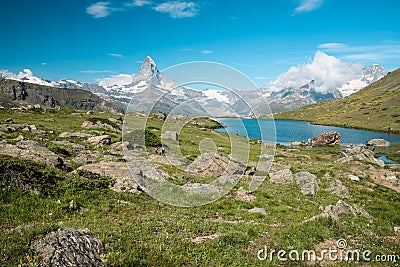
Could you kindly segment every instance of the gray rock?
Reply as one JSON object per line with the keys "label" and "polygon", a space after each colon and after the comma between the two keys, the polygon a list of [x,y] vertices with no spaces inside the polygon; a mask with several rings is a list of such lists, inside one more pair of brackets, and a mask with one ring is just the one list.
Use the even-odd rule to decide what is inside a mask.
{"label": "gray rock", "polygon": [[82,114],[80,113],[71,113],[71,116],[74,117],[82,117]]}
{"label": "gray rock", "polygon": [[303,172],[299,172],[294,175],[297,184],[300,188],[302,194],[309,196],[315,195],[316,193],[319,189],[319,185],[318,185],[320,181],[318,179],[315,175],[305,171],[301,171]]}
{"label": "gray rock", "polygon": [[368,147],[364,145],[360,144],[361,145],[355,145],[345,149],[341,151],[342,158],[337,161],[342,162],[349,162],[354,160],[363,161],[364,161],[375,164],[381,167],[385,167],[385,163],[381,160],[375,158],[374,156],[374,152],[368,149]]}
{"label": "gray rock", "polygon": [[14,145],[6,143],[0,143],[0,154],[2,154],[27,160],[30,160],[38,162],[42,162],[55,167],[60,168],[65,168],[64,160],[59,156],[53,152],[42,146],[35,141],[27,140],[23,140],[18,142]]}
{"label": "gray rock", "polygon": [[357,205],[351,206],[345,202],[341,200],[340,200],[335,204],[337,205],[330,205],[326,206],[324,212],[313,217],[305,221],[305,222],[312,221],[319,218],[331,218],[336,221],[339,220],[339,216],[342,214],[352,214],[355,216],[362,216],[370,220],[371,221],[372,220],[372,216],[366,211],[361,207]]}
{"label": "gray rock", "polygon": [[105,145],[110,145],[111,143],[111,136],[107,135],[102,135],[100,136],[96,136],[88,138],[87,142],[91,144],[98,145],[96,146]]}
{"label": "gray rock", "polygon": [[353,182],[360,182],[360,178],[357,176],[350,174],[349,173],[348,178]]}
{"label": "gray rock", "polygon": [[179,134],[177,132],[171,131],[167,131],[161,135],[161,138],[164,139],[169,139],[175,141],[179,141]]}
{"label": "gray rock", "polygon": [[305,147],[306,145],[306,143],[302,141],[300,142],[296,141],[292,141],[294,142],[291,142],[291,147]]}
{"label": "gray rock", "polygon": [[59,267],[80,266],[104,266],[104,262],[102,260],[100,255],[104,253],[104,246],[102,242],[94,237],[89,230],[85,229],[67,228],[62,228],[49,233],[41,239],[34,242],[31,248],[39,253],[41,257],[41,266],[55,266]]}
{"label": "gray rock", "polygon": [[101,152],[84,151],[80,151],[73,159],[73,161],[78,164],[85,165],[89,164],[94,163],[100,160],[103,156]]}
{"label": "gray rock", "polygon": [[213,176],[230,175],[243,174],[245,169],[238,164],[232,161],[217,153],[213,152],[208,153],[203,153],[198,157],[187,167],[186,171],[207,176]]}
{"label": "gray rock", "polygon": [[131,150],[133,149],[132,145],[127,141],[123,142],[118,142],[111,144],[108,150],[109,152],[113,153],[117,153],[122,154],[118,152],[121,152]]}
{"label": "gray rock", "polygon": [[248,210],[249,213],[259,213],[265,215],[267,215],[266,211],[264,210],[266,209],[255,207]]}
{"label": "gray rock", "polygon": [[341,183],[341,181],[336,179],[336,180],[329,185],[331,186],[326,189],[325,190],[330,193],[336,195],[340,197],[347,198],[351,197],[350,196],[348,189]]}
{"label": "gray rock", "polygon": [[121,130],[117,128],[115,128],[111,125],[106,123],[102,123],[99,121],[98,121],[95,123],[93,123],[89,121],[84,121],[81,127],[83,128],[100,129],[104,129],[116,132],[121,132]]}
{"label": "gray rock", "polygon": [[5,123],[13,123],[13,119],[11,118],[7,118],[5,121]]}
{"label": "gray rock", "polygon": [[391,143],[390,142],[383,139],[372,139],[366,142],[367,147],[368,146],[377,147],[387,147],[391,146]]}
{"label": "gray rock", "polygon": [[290,184],[294,182],[294,176],[291,170],[289,169],[284,169],[276,172],[270,173],[269,172],[270,181],[271,183],[282,184]]}

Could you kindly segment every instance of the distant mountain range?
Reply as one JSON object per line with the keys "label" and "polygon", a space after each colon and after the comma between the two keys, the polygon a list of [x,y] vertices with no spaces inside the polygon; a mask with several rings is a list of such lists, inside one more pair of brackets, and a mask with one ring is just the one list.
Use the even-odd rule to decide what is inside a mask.
{"label": "distant mountain range", "polygon": [[271,91],[267,88],[256,90],[225,91],[212,89],[198,90],[185,86],[181,86],[158,70],[156,63],[150,57],[146,57],[137,75],[125,75],[126,83],[115,83],[111,80],[98,84],[89,84],[66,79],[55,82],[48,81],[34,76],[26,69],[26,74],[7,78],[31,83],[60,88],[81,89],[90,91],[104,99],[125,108],[130,104],[129,111],[159,111],[168,113],[172,111],[178,114],[182,114],[202,116],[251,116],[269,113],[265,104],[266,100],[273,113],[292,110],[328,99],[345,97],[378,80],[385,76],[388,72],[382,67],[376,64],[364,69],[359,78],[345,82],[340,87],[321,90],[315,85],[316,81],[312,80],[300,87],[289,87]]}

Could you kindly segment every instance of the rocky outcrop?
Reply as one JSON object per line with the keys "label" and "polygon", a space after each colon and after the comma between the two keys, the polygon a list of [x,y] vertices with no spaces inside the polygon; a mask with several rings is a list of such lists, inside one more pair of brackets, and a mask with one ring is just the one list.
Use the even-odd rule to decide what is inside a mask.
{"label": "rocky outcrop", "polygon": [[94,266],[92,267],[105,266],[101,256],[104,252],[104,247],[103,243],[92,235],[90,231],[86,229],[66,228],[62,228],[49,233],[42,238],[34,242],[31,248],[40,254],[41,258],[40,266],[55,266],[59,267],[80,266]]}
{"label": "rocky outcrop", "polygon": [[335,181],[331,182],[330,186],[327,188],[325,190],[330,193],[343,198],[349,198],[350,196],[349,192],[346,186],[343,185],[341,181],[336,179]]}
{"label": "rocky outcrop", "polygon": [[133,149],[133,147],[129,142],[125,141],[126,142],[118,142],[111,144],[108,150],[111,153],[123,154],[120,152],[128,151]]}
{"label": "rocky outcrop", "polygon": [[100,152],[86,151],[86,150],[78,153],[73,159],[74,162],[78,164],[85,165],[97,162],[98,161],[103,157],[103,154]]}
{"label": "rocky outcrop", "polygon": [[353,207],[345,202],[341,200],[340,200],[335,204],[337,205],[330,205],[326,206],[324,212],[313,217],[305,221],[306,222],[321,218],[330,218],[336,221],[340,220],[339,219],[339,216],[343,214],[352,214],[355,216],[361,216],[366,218],[370,220],[372,220],[372,216],[360,206],[356,205],[353,205]]}
{"label": "rocky outcrop", "polygon": [[90,121],[84,121],[81,127],[83,128],[100,129],[104,129],[116,132],[120,132],[120,129],[116,128],[109,124],[104,122],[103,123],[100,121],[96,121],[96,123],[94,123]]}
{"label": "rocky outcrop", "polygon": [[366,145],[369,147],[387,147],[391,146],[391,143],[390,142],[383,139],[372,139],[368,141],[367,140]]}
{"label": "rocky outcrop", "polygon": [[245,169],[239,165],[239,164],[229,160],[223,156],[213,152],[208,153],[204,153],[198,157],[187,167],[186,171],[207,176],[217,176],[243,174]]}
{"label": "rocky outcrop", "polygon": [[167,131],[161,135],[162,140],[163,139],[167,139],[175,141],[179,141],[179,134],[177,132],[171,131]]}
{"label": "rocky outcrop", "polygon": [[0,154],[8,155],[14,157],[38,162],[42,162],[57,168],[62,168],[66,167],[62,158],[53,152],[42,146],[35,141],[27,140],[23,140],[18,142],[14,145],[8,143],[4,141],[0,143]]}
{"label": "rocky outcrop", "polygon": [[104,160],[100,161],[100,162],[82,166],[76,170],[84,170],[99,174],[100,175],[104,175],[115,179],[116,183],[110,188],[118,192],[141,193],[137,184],[127,166],[125,162],[115,162]]}
{"label": "rocky outcrop", "polygon": [[97,146],[106,145],[110,145],[111,143],[111,136],[107,135],[102,135],[100,136],[96,136],[88,138],[87,142],[91,144],[93,144]]}
{"label": "rocky outcrop", "polygon": [[294,176],[291,170],[289,169],[285,169],[275,172],[269,173],[270,181],[271,183],[280,184],[292,184],[294,181]]}
{"label": "rocky outcrop", "polygon": [[354,160],[363,161],[364,161],[375,164],[381,167],[385,167],[385,163],[381,160],[375,158],[374,156],[374,152],[368,149],[367,146],[361,144],[359,145],[355,145],[350,147],[343,150],[342,149],[341,156],[343,157],[338,160],[340,162],[349,162]]}
{"label": "rocky outcrop", "polygon": [[340,134],[336,132],[326,132],[328,133],[324,133],[319,136],[313,137],[312,138],[308,140],[308,145],[312,146],[331,145],[336,145],[340,144]]}
{"label": "rocky outcrop", "polygon": [[316,193],[319,189],[319,179],[315,175],[305,171],[303,171],[295,174],[294,176],[296,180],[297,185],[300,187],[301,193],[307,196],[311,196],[316,194]]}

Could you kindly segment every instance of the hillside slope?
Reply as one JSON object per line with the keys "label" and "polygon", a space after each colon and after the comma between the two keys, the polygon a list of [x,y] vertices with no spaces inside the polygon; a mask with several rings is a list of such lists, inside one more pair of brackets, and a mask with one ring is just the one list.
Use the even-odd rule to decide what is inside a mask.
{"label": "hillside slope", "polygon": [[315,124],[319,124],[339,126],[380,131],[389,131],[393,133],[400,133],[400,69],[397,69],[380,80],[345,98],[329,100],[311,105],[292,111],[280,113],[275,115],[275,119],[287,119],[308,121]]}
{"label": "hillside slope", "polygon": [[114,104],[108,102],[88,91],[79,89],[70,89],[58,88],[47,86],[29,83],[6,79],[0,79],[0,106],[7,108],[39,104],[43,107],[53,108],[60,107],[60,108],[89,110],[111,112],[116,113],[125,111],[124,109]]}

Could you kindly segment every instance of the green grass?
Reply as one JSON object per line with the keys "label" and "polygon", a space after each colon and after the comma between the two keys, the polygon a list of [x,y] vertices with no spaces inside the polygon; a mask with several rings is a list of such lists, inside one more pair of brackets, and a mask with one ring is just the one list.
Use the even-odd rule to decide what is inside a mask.
{"label": "green grass", "polygon": [[[20,264],[33,264],[38,261],[37,255],[29,249],[33,241],[60,227],[87,228],[105,244],[105,255],[108,266],[273,266],[281,265],[296,266],[300,263],[258,261],[256,252],[266,246],[272,249],[311,249],[325,240],[345,238],[352,247],[358,247],[382,254],[400,253],[399,237],[394,235],[393,226],[400,226],[400,194],[386,187],[376,186],[368,193],[359,186],[371,188],[368,183],[373,181],[365,177],[358,185],[350,181],[344,175],[355,167],[365,170],[370,166],[356,162],[350,163],[337,163],[341,146],[293,149],[278,145],[275,162],[288,166],[295,172],[304,170],[316,174],[321,181],[321,189],[314,197],[303,196],[296,184],[286,185],[271,184],[268,179],[253,193],[257,198],[251,203],[240,201],[231,193],[212,203],[201,207],[181,208],[163,204],[144,193],[140,195],[113,192],[108,187],[113,181],[108,178],[83,172],[73,175],[39,164],[1,156],[0,163],[21,177],[39,177],[33,183],[50,185],[47,191],[34,194],[23,191],[5,179],[5,168],[1,169],[3,179],[0,192],[0,223],[3,232],[0,236],[0,266],[16,266]],[[71,117],[69,110],[51,114],[43,113],[25,113],[0,111],[0,122],[11,116],[16,123],[38,124],[45,130],[56,131],[50,138],[54,139],[63,131],[82,131],[81,123],[91,117],[107,119],[113,115],[98,113],[81,117]],[[212,139],[221,154],[227,155],[231,153],[229,135],[212,130],[214,122],[201,118],[201,124],[186,124],[180,135],[180,149],[186,158],[192,159],[200,154],[201,144],[204,138]],[[333,179],[339,179],[349,190],[352,197],[345,202],[362,206],[373,216],[372,223],[363,217],[341,216],[338,222],[328,219],[320,219],[306,223],[303,221],[321,213],[326,205],[335,204],[340,198],[324,191]],[[205,182],[211,177],[183,177],[184,173],[176,168],[160,164],[163,169],[177,179],[171,182],[182,184],[190,180]],[[157,136],[161,134],[163,121],[153,118],[147,121],[146,128]],[[253,140],[249,142],[251,162],[256,162],[262,146]],[[192,243],[193,238],[221,233],[219,238],[199,244]],[[254,214],[246,211],[254,207],[265,208],[267,215]],[[241,179],[232,192],[236,191],[241,187],[248,188],[250,179]],[[56,154],[66,154],[62,146],[48,145]],[[68,207],[72,199],[84,209],[76,211]],[[396,151],[388,149],[378,152],[389,157]],[[2,136],[7,139],[15,138],[19,133],[8,133]],[[121,140],[121,134],[111,133],[114,140]],[[246,138],[233,136],[239,142],[247,142]],[[93,150],[104,151],[106,148],[88,147]],[[55,122],[45,121],[49,117],[54,118]],[[135,123],[141,118],[135,117],[131,123]],[[78,143],[85,144],[82,140],[72,139]],[[268,153],[274,152],[270,147]],[[32,134],[25,137],[33,138]]]}

